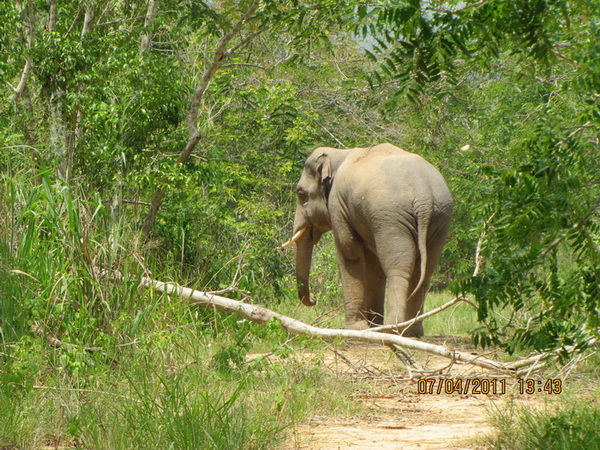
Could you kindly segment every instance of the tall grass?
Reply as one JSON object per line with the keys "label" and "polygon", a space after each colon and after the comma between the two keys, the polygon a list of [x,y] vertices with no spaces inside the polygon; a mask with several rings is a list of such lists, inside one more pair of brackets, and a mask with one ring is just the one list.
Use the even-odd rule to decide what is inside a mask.
{"label": "tall grass", "polygon": [[[4,179],[6,196],[0,215],[2,221],[0,241],[0,273],[3,282],[0,287],[2,320],[2,335],[7,339],[17,338],[33,326],[43,327],[55,333],[75,333],[79,341],[91,343],[99,336],[97,331],[105,329],[115,313],[131,300],[135,292],[129,278],[137,273],[122,273],[134,268],[139,272],[139,268],[125,263],[126,255],[130,256],[131,246],[118,231],[123,224],[110,224],[111,218],[98,197],[86,202],[76,199],[69,188],[51,184],[49,178],[44,175],[42,185],[34,186],[19,184],[28,181],[18,178]],[[118,282],[112,277],[111,273],[120,273],[121,277]]]}
{"label": "tall grass", "polygon": [[178,269],[162,263],[137,245],[136,233],[123,216],[116,222],[98,196],[84,198],[44,174],[40,186],[20,174],[0,174],[0,283],[0,447],[35,448],[45,446],[100,448],[262,448],[276,445],[288,428],[316,408],[345,411],[350,407],[345,395],[348,389],[321,371],[318,365],[307,365],[288,360],[247,362],[246,356],[253,345],[285,355],[287,335],[278,327],[263,327],[209,310],[191,308],[174,298],[139,289],[137,280],[146,271],[161,279],[171,279]]}

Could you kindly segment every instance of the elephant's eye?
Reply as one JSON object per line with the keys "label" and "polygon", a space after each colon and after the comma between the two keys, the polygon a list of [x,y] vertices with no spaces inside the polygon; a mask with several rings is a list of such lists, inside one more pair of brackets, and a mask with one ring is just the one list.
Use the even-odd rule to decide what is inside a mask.
{"label": "elephant's eye", "polygon": [[307,193],[303,190],[302,189],[298,189],[297,192],[298,199],[301,203],[305,203],[308,201],[308,197]]}

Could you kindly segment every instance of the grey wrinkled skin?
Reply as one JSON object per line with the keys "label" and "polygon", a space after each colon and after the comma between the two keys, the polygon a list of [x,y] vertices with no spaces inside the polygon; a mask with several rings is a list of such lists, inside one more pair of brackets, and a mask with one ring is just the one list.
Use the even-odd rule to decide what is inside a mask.
{"label": "grey wrinkled skin", "polygon": [[[295,215],[294,233],[307,226],[306,231],[296,243],[296,274],[299,298],[305,304],[311,306],[316,302],[310,297],[309,278],[313,247],[325,232],[333,230],[345,301],[346,328],[361,329],[382,324],[394,324],[413,318],[422,312],[428,284],[439,260],[448,231],[453,207],[452,198],[444,179],[437,169],[419,156],[387,143],[365,148],[344,149],[318,148],[307,159],[298,186],[298,202]],[[405,336],[423,336],[423,325],[419,321],[404,331]]]}

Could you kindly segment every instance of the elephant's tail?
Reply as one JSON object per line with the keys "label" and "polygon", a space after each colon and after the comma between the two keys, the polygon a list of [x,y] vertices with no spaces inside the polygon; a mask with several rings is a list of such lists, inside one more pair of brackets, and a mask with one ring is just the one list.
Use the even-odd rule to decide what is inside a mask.
{"label": "elephant's tail", "polygon": [[427,238],[430,221],[430,214],[425,214],[419,215],[417,212],[417,241],[420,258],[420,277],[418,282],[412,293],[408,296],[407,301],[410,301],[417,292],[423,287],[426,278],[427,258],[428,258],[427,251]]}

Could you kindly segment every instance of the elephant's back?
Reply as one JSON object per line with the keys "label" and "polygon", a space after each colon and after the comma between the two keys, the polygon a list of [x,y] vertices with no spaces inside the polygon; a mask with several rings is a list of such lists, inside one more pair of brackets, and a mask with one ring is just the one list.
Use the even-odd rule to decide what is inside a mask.
{"label": "elephant's back", "polygon": [[337,188],[337,197],[351,217],[361,217],[365,223],[393,219],[415,227],[417,210],[423,208],[427,214],[448,216],[448,221],[452,211],[452,197],[443,176],[436,168],[419,155],[411,153],[389,144],[382,144],[369,148],[353,150],[338,170],[338,176],[334,184]]}
{"label": "elephant's back", "polygon": [[401,193],[403,197],[411,197],[425,192],[434,197],[446,197],[450,195],[446,182],[440,172],[426,160],[417,154],[406,151],[388,143],[365,148],[354,149],[339,168],[338,174],[346,189],[356,193],[363,194],[369,192],[371,196],[379,190],[387,195],[393,192]]}
{"label": "elephant's back", "polygon": [[344,164],[348,165],[363,164],[368,161],[384,158],[410,158],[413,156],[419,156],[389,143],[383,143],[370,146],[371,147],[363,147],[351,149],[351,151]]}

